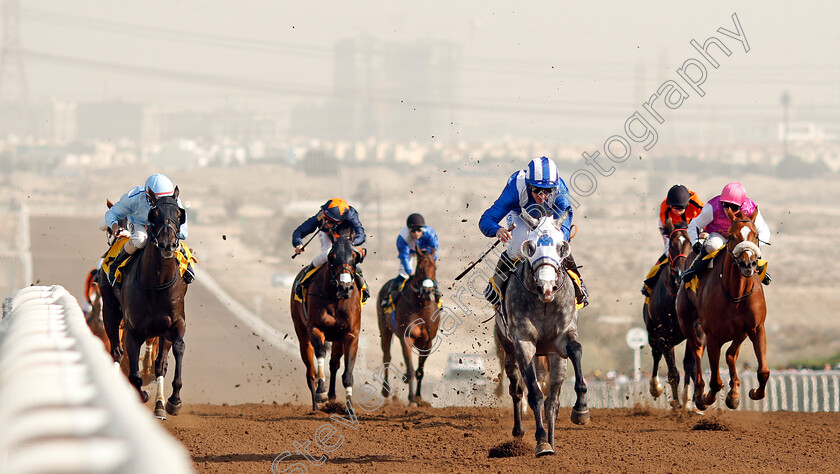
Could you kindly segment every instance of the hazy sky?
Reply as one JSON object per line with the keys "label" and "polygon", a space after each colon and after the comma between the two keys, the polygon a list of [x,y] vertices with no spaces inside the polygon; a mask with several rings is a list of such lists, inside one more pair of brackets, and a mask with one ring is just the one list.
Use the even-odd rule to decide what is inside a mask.
{"label": "hazy sky", "polygon": [[[223,105],[282,114],[301,101],[319,102],[333,89],[333,46],[338,39],[366,35],[377,39],[407,41],[426,39],[450,41],[461,48],[463,78],[459,129],[466,135],[477,134],[484,127],[505,127],[534,139],[563,138],[572,130],[617,129],[665,79],[678,79],[676,71],[688,57],[700,57],[688,42],[694,38],[702,44],[711,34],[719,37],[733,52],[729,58],[714,50],[721,67],[709,70],[702,99],[693,93],[679,113],[686,120],[719,120],[747,125],[756,120],[775,120],[780,116],[779,97],[786,88],[793,98],[792,119],[800,105],[817,104],[837,126],[840,121],[840,5],[836,0],[791,2],[674,2],[588,2],[408,1],[300,2],[268,0],[149,0],[140,2],[123,0],[21,0],[20,37],[25,59],[30,98],[48,97],[64,100],[94,100],[112,98],[143,101],[170,110],[197,108],[210,109]],[[735,31],[731,14],[736,12],[750,47],[749,53],[736,41],[715,31],[721,27]]]}

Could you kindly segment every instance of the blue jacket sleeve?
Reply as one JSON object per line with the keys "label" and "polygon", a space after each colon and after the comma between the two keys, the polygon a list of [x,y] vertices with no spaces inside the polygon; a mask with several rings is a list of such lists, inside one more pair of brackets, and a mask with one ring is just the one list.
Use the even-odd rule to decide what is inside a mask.
{"label": "blue jacket sleeve", "polygon": [[319,226],[319,222],[316,215],[308,219],[297,228],[293,231],[292,242],[293,246],[297,247],[297,246],[302,244],[302,238],[308,235],[317,230]]}
{"label": "blue jacket sleeve", "polygon": [[426,226],[424,229],[424,232],[420,239],[419,244],[420,248],[424,251],[429,251],[433,249],[435,250],[435,261],[439,247],[438,237],[435,231],[430,227]]}
{"label": "blue jacket sleeve", "polygon": [[398,253],[398,257],[402,271],[409,275],[413,273],[410,263],[410,256],[411,250],[402,235],[398,235],[396,242]]}
{"label": "blue jacket sleeve", "polygon": [[567,197],[568,195],[568,190],[564,182],[561,179],[558,189],[557,197],[553,203],[554,219],[559,218],[564,211],[568,210],[568,215],[561,225],[561,229],[567,242],[569,240],[573,216],[573,209]]}
{"label": "blue jacket sleeve", "polygon": [[354,246],[358,246],[362,244],[366,241],[366,236],[365,231],[359,219],[358,212],[350,205],[348,212],[346,220],[354,227],[355,237],[353,243]]}
{"label": "blue jacket sleeve", "polygon": [[501,226],[498,223],[511,211],[519,209],[519,197],[517,192],[515,179],[517,172],[512,175],[501,194],[491,207],[484,212],[479,221],[479,227],[482,233],[488,237],[494,237]]}
{"label": "blue jacket sleeve", "polygon": [[128,218],[132,214],[133,210],[131,204],[131,200],[130,193],[126,193],[110,208],[108,210],[105,215],[105,221],[108,227],[111,227],[112,225],[120,220]]}

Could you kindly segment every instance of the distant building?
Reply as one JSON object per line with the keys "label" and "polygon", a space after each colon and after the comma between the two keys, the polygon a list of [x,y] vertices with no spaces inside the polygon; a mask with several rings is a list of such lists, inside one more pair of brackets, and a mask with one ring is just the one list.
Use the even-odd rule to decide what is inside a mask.
{"label": "distant building", "polygon": [[102,140],[118,141],[128,139],[136,143],[142,139],[144,130],[144,105],[116,100],[114,101],[79,103],[76,108],[76,138],[83,141]]}
{"label": "distant building", "polygon": [[333,94],[321,104],[300,104],[293,110],[290,127],[290,136],[331,140],[363,141],[372,138],[378,140],[427,140],[444,129],[444,125],[454,121],[454,107],[460,96],[460,50],[451,43],[438,41],[393,42],[362,37],[338,41],[335,47]]}

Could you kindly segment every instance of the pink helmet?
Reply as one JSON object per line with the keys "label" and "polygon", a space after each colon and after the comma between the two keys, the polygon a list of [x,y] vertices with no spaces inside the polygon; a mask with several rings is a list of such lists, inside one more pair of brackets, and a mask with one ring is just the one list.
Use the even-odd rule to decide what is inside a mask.
{"label": "pink helmet", "polygon": [[740,206],[742,206],[746,199],[746,192],[744,186],[739,182],[733,182],[726,185],[723,189],[720,196],[720,201],[731,203]]}

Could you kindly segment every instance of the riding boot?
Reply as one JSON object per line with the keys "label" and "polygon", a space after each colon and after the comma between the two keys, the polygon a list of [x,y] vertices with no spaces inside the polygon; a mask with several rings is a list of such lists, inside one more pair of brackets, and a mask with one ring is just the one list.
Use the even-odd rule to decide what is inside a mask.
{"label": "riding boot", "polygon": [[367,285],[362,273],[362,269],[357,266],[356,268],[355,281],[358,286],[361,290],[362,294],[361,301],[362,303],[366,302],[369,297],[370,297],[370,293]]}
{"label": "riding boot", "polygon": [[[505,290],[507,282],[514,268],[514,263],[504,251],[498,261],[493,275],[488,283],[484,293],[485,298],[493,305],[497,312],[501,309],[502,297]],[[495,292],[498,288],[498,294]]]}
{"label": "riding boot", "polygon": [[301,274],[301,280],[296,283],[294,292],[295,296],[302,301],[303,299],[303,289],[309,284],[309,280],[303,281],[307,274],[315,268],[311,263],[306,266]]}
{"label": "riding boot", "polygon": [[703,259],[709,253],[703,245],[700,249],[700,253],[696,256],[691,266],[687,271],[682,274],[682,282],[687,283],[695,276],[700,277],[708,262],[704,262]]}
{"label": "riding boot", "polygon": [[763,277],[762,282],[764,285],[768,285],[771,283],[772,279],[770,276],[769,272],[765,272],[765,276]]}
{"label": "riding boot", "polygon": [[187,268],[183,274],[183,278],[186,284],[189,284],[193,282],[195,278],[195,272],[193,268],[192,264],[188,264]]}
{"label": "riding boot", "polygon": [[589,304],[588,299],[588,291],[580,273],[579,269],[575,262],[573,255],[570,253],[564,261],[566,268],[572,271],[579,279],[579,286],[576,281],[575,288],[576,303],[584,305],[582,306],[585,307]]}
{"label": "riding boot", "polygon": [[381,302],[381,307],[386,308],[395,305],[401,293],[400,288],[406,279],[403,275],[398,275],[392,282],[389,290],[388,297]]}

